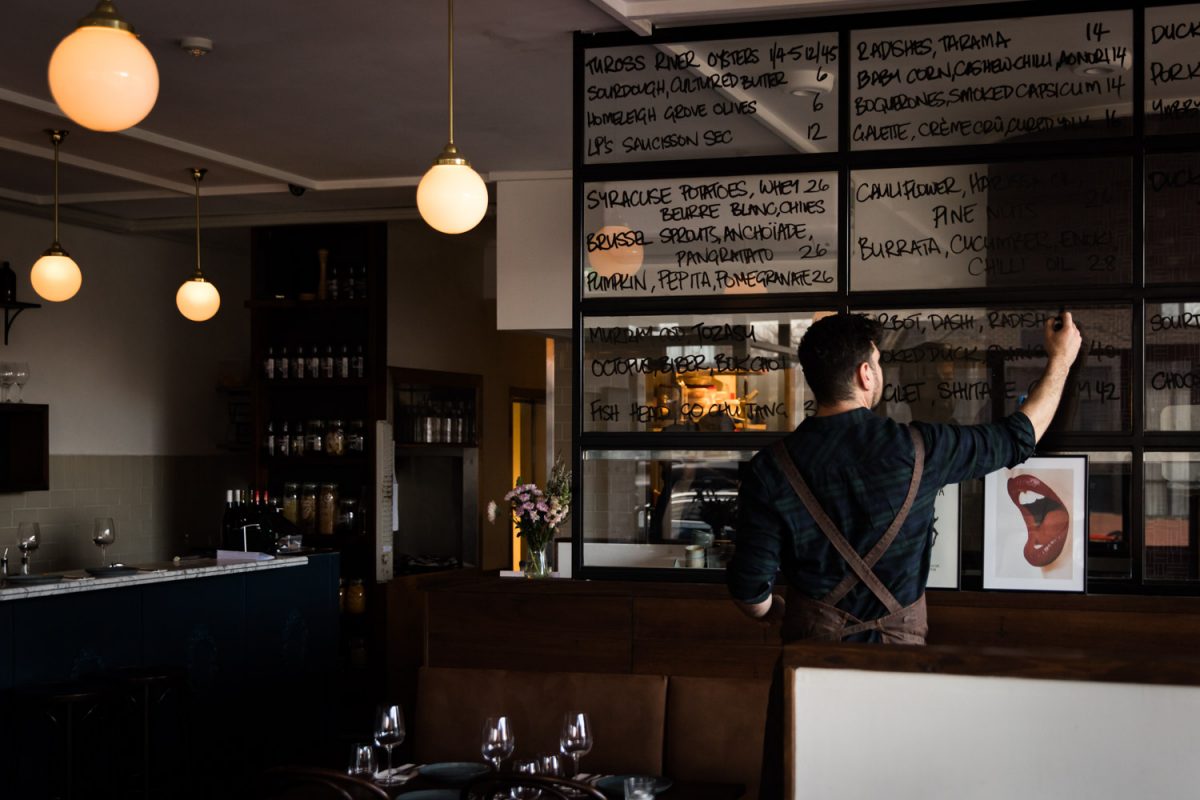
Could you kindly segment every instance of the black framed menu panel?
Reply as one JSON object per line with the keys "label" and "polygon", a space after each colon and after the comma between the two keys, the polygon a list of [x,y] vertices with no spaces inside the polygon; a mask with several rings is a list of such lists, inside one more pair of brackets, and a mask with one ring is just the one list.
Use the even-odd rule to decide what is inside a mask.
{"label": "black framed menu panel", "polygon": [[[1088,589],[1144,593],[1200,591],[1200,226],[1200,145],[1200,4],[1066,3],[959,7],[659,31],[647,38],[624,33],[577,35],[575,59],[575,468],[579,478],[573,526],[576,575],[716,581],[737,545],[736,500],[740,478],[753,454],[789,432],[816,408],[796,361],[796,346],[812,322],[839,310],[867,314],[881,323],[885,388],[878,412],[896,419],[972,424],[995,421],[1019,409],[1045,366],[1042,327],[1063,308],[1071,309],[1085,342],[1057,415],[1037,454],[1087,455]],[[958,487],[959,576],[940,585],[981,587],[983,486],[970,481]]]}

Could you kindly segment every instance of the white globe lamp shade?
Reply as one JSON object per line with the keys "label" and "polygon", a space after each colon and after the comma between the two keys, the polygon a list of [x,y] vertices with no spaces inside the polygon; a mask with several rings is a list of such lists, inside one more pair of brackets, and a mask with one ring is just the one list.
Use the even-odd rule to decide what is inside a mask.
{"label": "white globe lamp shade", "polygon": [[193,278],[184,282],[177,291],[176,302],[179,311],[186,318],[195,322],[202,322],[211,319],[218,311],[220,304],[219,292],[213,284],[201,278]]}
{"label": "white globe lamp shade", "polygon": [[434,229],[447,234],[459,234],[473,229],[485,216],[488,204],[488,194],[486,184],[478,173],[467,163],[442,163],[440,158],[425,174],[418,185],[417,194],[417,204],[421,217]]}
{"label": "white globe lamp shade", "polygon": [[644,259],[644,249],[642,245],[634,243],[633,231],[625,225],[607,225],[600,228],[596,233],[595,239],[615,243],[605,249],[596,249],[587,253],[588,264],[602,277],[611,277],[617,274],[631,275],[636,273],[641,269]]}
{"label": "white globe lamp shade", "polygon": [[51,302],[60,302],[68,300],[76,294],[81,287],[82,275],[78,265],[66,253],[47,253],[40,257],[32,267],[30,278],[34,290],[42,298]]}
{"label": "white globe lamp shade", "polygon": [[60,109],[77,124],[92,130],[110,132],[128,129],[143,120],[155,105],[159,87],[158,69],[150,52],[130,30],[85,24],[63,39],[55,49],[50,60],[48,74],[50,90]]}

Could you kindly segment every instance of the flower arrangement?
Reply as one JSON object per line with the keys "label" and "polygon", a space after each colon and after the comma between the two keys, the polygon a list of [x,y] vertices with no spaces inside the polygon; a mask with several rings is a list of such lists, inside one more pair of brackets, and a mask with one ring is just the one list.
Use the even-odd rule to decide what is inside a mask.
{"label": "flower arrangement", "polygon": [[[524,539],[531,554],[544,559],[545,550],[554,538],[558,528],[566,519],[569,513],[571,498],[571,473],[560,459],[556,459],[544,490],[535,483],[522,483],[519,476],[515,486],[503,497],[510,505],[512,518],[517,526],[517,535]],[[497,502],[493,501],[488,504],[487,513],[490,522],[495,522],[498,510]]]}

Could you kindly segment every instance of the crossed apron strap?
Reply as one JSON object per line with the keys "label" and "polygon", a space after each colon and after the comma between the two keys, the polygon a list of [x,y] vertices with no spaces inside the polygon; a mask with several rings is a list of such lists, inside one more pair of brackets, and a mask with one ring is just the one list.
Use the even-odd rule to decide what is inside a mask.
{"label": "crossed apron strap", "polygon": [[822,601],[835,606],[860,579],[892,615],[900,612],[902,607],[873,571],[873,567],[892,544],[909,513],[917,495],[924,465],[924,442],[921,433],[911,426],[907,427],[914,446],[914,466],[906,498],[889,527],[865,557],[861,557],[824,511],[801,475],[782,440],[773,446],[772,452],[787,479],[816,523],[852,570]]}

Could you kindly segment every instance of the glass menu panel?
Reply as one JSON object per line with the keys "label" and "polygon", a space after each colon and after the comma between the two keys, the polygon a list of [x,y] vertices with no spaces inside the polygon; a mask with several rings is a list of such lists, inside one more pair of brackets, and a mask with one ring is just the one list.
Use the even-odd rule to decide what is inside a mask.
{"label": "glass menu panel", "polygon": [[1174,283],[1200,280],[1200,227],[1195,224],[1196,211],[1200,204],[1200,154],[1150,154],[1146,157],[1145,202],[1145,270],[1147,283]]}
{"label": "glass menu panel", "polygon": [[[880,360],[886,382],[879,411],[902,422],[917,420],[971,424],[993,421],[1016,410],[1041,375],[1045,364],[1043,324],[1059,312],[1050,308],[953,308],[945,309],[910,309],[862,312],[880,321],[884,328]],[[1131,308],[1125,307],[1075,307],[1071,310],[1082,333],[1087,351],[1083,364],[1073,373],[1057,423],[1070,431],[1128,431],[1131,425],[1130,386]]]}
{"label": "glass menu panel", "polygon": [[585,517],[583,521],[583,561],[586,566],[710,569],[723,569],[733,551],[737,507],[736,500],[742,472],[756,451],[630,450],[622,451],[585,451],[583,455]]}
{"label": "glass menu panel", "polygon": [[854,171],[851,176],[852,212],[850,283],[854,291],[950,288],[1128,283],[1131,275],[1132,249],[1131,198],[1131,163],[1121,158],[1020,162]]}
{"label": "glass menu panel", "polygon": [[1200,43],[1200,4],[1146,8],[1145,13],[1145,127],[1148,134],[1186,133],[1200,130],[1200,59],[1197,54]]}
{"label": "glass menu panel", "polygon": [[1200,546],[1200,452],[1146,452],[1145,457],[1145,550],[1144,573],[1147,580],[1189,581],[1200,577]]}
{"label": "glass menu panel", "polygon": [[992,20],[851,32],[851,140],[853,150],[886,149],[1128,135],[1131,129],[1132,12],[1108,11],[1047,17]]}
{"label": "glass menu panel", "polygon": [[584,184],[584,297],[709,296],[744,294],[832,292],[837,290],[837,175],[829,172],[593,183]]}
{"label": "glass menu panel", "polygon": [[826,152],[837,150],[837,33],[813,34],[591,49],[584,54],[584,161],[588,164]]}
{"label": "glass menu panel", "polygon": [[782,317],[769,314],[659,315],[619,317],[590,317],[583,320],[583,415],[585,432],[690,432],[789,431],[816,409],[795,358],[798,342],[820,312],[800,312]]}
{"label": "glass menu panel", "polygon": [[1200,431],[1200,301],[1173,303],[1147,303],[1146,358],[1146,430],[1151,431]]}

